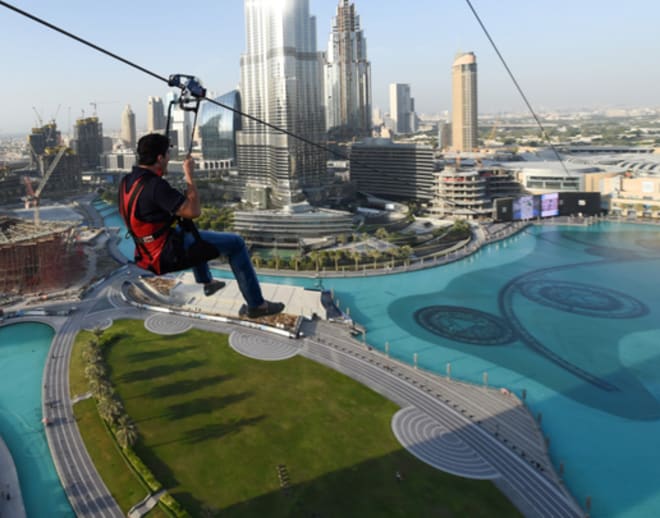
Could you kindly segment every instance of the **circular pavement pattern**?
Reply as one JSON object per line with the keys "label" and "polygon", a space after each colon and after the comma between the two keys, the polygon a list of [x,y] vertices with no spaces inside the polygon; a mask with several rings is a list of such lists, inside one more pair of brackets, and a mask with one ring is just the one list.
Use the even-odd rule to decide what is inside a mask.
{"label": "circular pavement pattern", "polygon": [[434,305],[422,308],[414,312],[414,320],[425,329],[437,335],[457,341],[478,345],[502,345],[513,341],[514,333],[504,320],[494,315],[467,307]]}
{"label": "circular pavement pattern", "polygon": [[192,324],[186,319],[173,315],[158,314],[147,317],[144,322],[144,325],[147,330],[153,333],[163,335],[172,335],[184,333],[192,328]]}
{"label": "circular pavement pattern", "polygon": [[492,480],[500,477],[500,473],[453,433],[421,411],[413,407],[408,407],[398,411],[392,418],[391,427],[398,440],[409,452],[422,461],[442,471],[467,478]]}
{"label": "circular pavement pattern", "polygon": [[229,335],[229,344],[235,351],[244,356],[255,359],[269,361],[276,361],[288,359],[298,354],[298,348],[291,345],[290,341],[281,340],[274,337],[268,337],[256,334],[251,334],[234,331]]}
{"label": "circular pavement pattern", "polygon": [[84,323],[82,327],[84,330],[92,332],[96,329],[105,330],[111,327],[114,321],[110,318],[91,318],[87,318]]}
{"label": "circular pavement pattern", "polygon": [[625,294],[609,289],[596,286],[572,282],[543,280],[520,282],[516,286],[526,298],[543,305],[567,312],[592,317],[624,319],[639,317],[648,313],[648,308],[641,302]]}

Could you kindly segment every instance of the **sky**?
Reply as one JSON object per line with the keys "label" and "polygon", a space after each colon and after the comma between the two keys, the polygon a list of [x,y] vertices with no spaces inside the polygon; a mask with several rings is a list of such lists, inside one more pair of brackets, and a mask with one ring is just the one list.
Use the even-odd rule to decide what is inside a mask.
{"label": "sky", "polygon": [[[535,110],[572,110],[611,107],[660,107],[660,39],[656,21],[660,19],[660,3],[656,0],[470,0]],[[198,76],[211,94],[221,95],[237,87],[240,79],[240,56],[245,50],[243,0],[198,0],[190,3],[167,0],[114,0],[108,3],[85,0],[11,0],[7,2],[164,77],[178,72]],[[135,113],[139,132],[146,126],[146,107],[148,95],[165,96],[168,85],[41,25],[0,4],[0,72],[4,78],[0,134],[27,133],[39,121],[35,108],[44,123],[54,118],[65,134],[78,117],[94,115],[93,102],[106,134],[119,128],[121,111],[129,103]],[[388,85],[394,82],[410,84],[418,113],[443,114],[451,108],[451,65],[457,52],[475,52],[478,66],[479,114],[525,113],[525,105],[465,0],[354,0],[367,43],[367,54],[372,66],[373,105],[388,112]],[[317,17],[318,50],[325,50],[338,0],[309,0],[311,14]]]}

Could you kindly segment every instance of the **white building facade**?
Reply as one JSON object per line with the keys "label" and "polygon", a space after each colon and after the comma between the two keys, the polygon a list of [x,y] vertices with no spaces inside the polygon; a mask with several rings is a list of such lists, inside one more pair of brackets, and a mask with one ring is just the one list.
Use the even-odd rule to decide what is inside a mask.
{"label": "white building facade", "polygon": [[[325,144],[325,113],[323,99],[323,56],[316,49],[316,19],[309,14],[309,0],[245,0],[246,51],[241,57],[241,92],[244,112],[267,123],[316,143]],[[242,131],[237,132],[237,157],[239,173],[246,183],[246,191],[253,189],[265,190],[268,194],[268,206],[281,207],[306,199],[312,203],[322,199],[326,178],[326,152],[318,147],[271,128],[255,120],[244,118]]]}

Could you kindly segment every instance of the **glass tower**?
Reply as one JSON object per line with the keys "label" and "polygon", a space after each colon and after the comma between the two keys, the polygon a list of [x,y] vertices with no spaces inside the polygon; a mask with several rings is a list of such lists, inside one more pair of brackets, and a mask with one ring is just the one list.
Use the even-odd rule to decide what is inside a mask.
{"label": "glass tower", "polygon": [[369,136],[372,124],[371,109],[371,70],[370,63],[367,59],[366,42],[360,27],[360,20],[356,12],[355,5],[347,0],[341,0],[337,8],[336,15],[333,19],[332,31],[329,39],[325,69],[325,85],[326,119],[327,128],[331,135],[340,138],[349,138],[355,136]]}
{"label": "glass tower", "polygon": [[452,69],[452,145],[455,151],[472,151],[478,147],[477,96],[477,67],[475,53],[459,53],[456,57]]}
{"label": "glass tower", "polygon": [[[206,101],[201,106],[198,124],[202,155],[205,160],[215,160],[236,159],[236,153],[235,132],[241,130],[241,117],[238,113]],[[241,111],[241,99],[238,90],[234,90],[214,100],[224,105],[233,108],[239,112]]]}
{"label": "glass tower", "polygon": [[411,96],[410,84],[391,83],[390,86],[390,116],[394,125],[393,129],[395,133],[400,134],[410,133],[414,131],[413,124],[410,122],[414,120],[414,102]]}
{"label": "glass tower", "polygon": [[161,97],[148,96],[147,115],[147,129],[148,133],[158,132],[162,132],[165,130],[166,124],[164,108],[163,102]]}
{"label": "glass tower", "polygon": [[[241,57],[241,93],[244,113],[317,143],[325,143],[325,121],[322,80],[323,57],[316,49],[316,19],[309,15],[309,0],[245,0],[246,51]],[[321,149],[251,119],[244,118],[242,131],[237,133],[237,154],[239,173],[246,183],[246,193],[251,189],[262,189],[269,193],[268,204],[273,207],[281,207],[307,200],[314,203],[323,199],[326,176],[326,153]]]}

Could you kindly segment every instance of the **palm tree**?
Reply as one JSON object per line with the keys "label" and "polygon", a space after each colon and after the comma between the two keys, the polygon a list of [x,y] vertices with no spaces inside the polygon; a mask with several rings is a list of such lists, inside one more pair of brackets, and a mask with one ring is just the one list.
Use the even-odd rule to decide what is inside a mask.
{"label": "palm tree", "polygon": [[98,342],[100,342],[100,340],[104,332],[105,331],[98,326],[96,326],[92,331]]}
{"label": "palm tree", "polygon": [[113,396],[115,392],[115,389],[109,381],[105,379],[97,379],[93,385],[90,380],[90,389],[95,397],[98,399],[108,398]]}
{"label": "palm tree", "polygon": [[252,256],[252,260],[254,264],[255,268],[259,269],[261,264],[261,258],[259,254],[260,253],[253,253]]}
{"label": "palm tree", "polygon": [[375,234],[377,238],[384,240],[385,240],[389,237],[389,233],[388,232],[384,227],[381,227],[377,229]]}
{"label": "palm tree", "polygon": [[400,247],[399,251],[403,259],[406,266],[409,264],[409,260],[411,255],[412,255],[413,251],[412,247],[408,245],[403,245],[405,246]]}
{"label": "palm tree", "polygon": [[315,263],[316,271],[318,272],[320,268],[319,261],[320,263],[320,253],[317,251],[311,251],[308,255],[311,260]]}
{"label": "palm tree", "polygon": [[374,248],[374,249],[369,250],[369,255],[373,258],[374,262],[373,264],[373,268],[376,269],[378,260],[382,255],[382,253],[378,250]]}
{"label": "palm tree", "polygon": [[123,406],[114,397],[105,397],[98,400],[97,407],[99,415],[104,421],[110,425],[116,424],[123,413]]}
{"label": "palm tree", "polygon": [[354,259],[355,263],[355,271],[359,270],[358,269],[358,265],[362,254],[358,251],[358,250],[354,249],[350,252],[351,257]]}
{"label": "palm tree", "polygon": [[98,363],[90,363],[85,367],[84,372],[87,379],[90,380],[96,378],[101,379],[106,376],[106,369],[102,364]]}
{"label": "palm tree", "polygon": [[138,430],[136,425],[128,415],[125,414],[118,420],[115,435],[118,442],[123,449],[133,446],[136,442],[138,437]]}
{"label": "palm tree", "polygon": [[294,267],[295,271],[298,271],[300,262],[301,262],[302,258],[300,255],[296,254],[291,259],[291,260],[294,264]]}
{"label": "palm tree", "polygon": [[338,265],[339,261],[343,258],[344,253],[343,250],[341,250],[337,249],[332,252],[332,256],[334,260],[334,264],[335,270],[336,272],[338,269]]}
{"label": "palm tree", "polygon": [[86,365],[87,364],[101,363],[103,360],[103,358],[99,348],[98,347],[94,347],[89,344],[82,350],[82,358]]}

